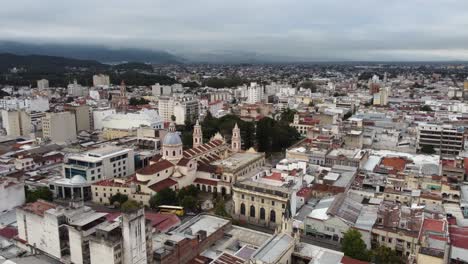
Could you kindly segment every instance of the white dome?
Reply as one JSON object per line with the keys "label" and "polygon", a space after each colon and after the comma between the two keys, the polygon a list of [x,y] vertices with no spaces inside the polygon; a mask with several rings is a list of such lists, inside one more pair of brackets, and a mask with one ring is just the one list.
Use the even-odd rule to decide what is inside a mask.
{"label": "white dome", "polygon": [[137,128],[141,126],[146,126],[154,128],[163,128],[163,119],[159,116],[157,110],[152,110],[144,109],[136,113],[125,113],[127,114],[118,113],[112,114],[105,117],[102,121],[102,125],[104,128],[115,129],[132,129]]}
{"label": "white dome", "polygon": [[71,184],[82,184],[87,183],[86,179],[82,176],[80,175],[76,175],[72,177],[70,181]]}
{"label": "white dome", "polygon": [[175,132],[168,132],[164,138],[163,142],[163,146],[172,145],[181,145],[182,143],[182,141],[179,135]]}

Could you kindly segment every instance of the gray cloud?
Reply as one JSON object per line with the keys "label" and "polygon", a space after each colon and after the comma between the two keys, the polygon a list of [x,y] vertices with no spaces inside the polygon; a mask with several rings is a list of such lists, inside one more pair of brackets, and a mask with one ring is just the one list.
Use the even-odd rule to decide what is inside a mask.
{"label": "gray cloud", "polygon": [[117,47],[135,47],[151,49],[161,49],[183,54],[203,53],[225,51],[245,51],[304,59],[338,60],[343,59],[368,60],[402,59],[411,60],[444,59],[468,60],[468,0],[329,0],[325,1],[303,0],[241,0],[231,1],[209,0],[113,0],[109,1],[97,0],[66,1],[60,0],[17,0],[3,3],[0,12],[0,38],[6,40],[64,43],[101,44]]}

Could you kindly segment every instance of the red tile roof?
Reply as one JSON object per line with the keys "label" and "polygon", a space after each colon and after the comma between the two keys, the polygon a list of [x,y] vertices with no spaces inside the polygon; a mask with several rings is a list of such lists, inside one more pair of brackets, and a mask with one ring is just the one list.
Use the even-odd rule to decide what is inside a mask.
{"label": "red tile roof", "polygon": [[217,181],[213,180],[200,178],[196,178],[194,181],[194,183],[198,183],[203,184],[215,186],[217,185]]}
{"label": "red tile roof", "polygon": [[311,189],[307,187],[304,187],[297,192],[297,196],[303,197],[307,198],[308,196],[309,198],[312,191]]}
{"label": "red tile roof", "polygon": [[38,200],[38,201],[31,203],[26,204],[21,207],[23,210],[37,215],[44,216],[44,214],[47,210],[51,209],[56,208],[56,205],[52,203],[42,200]]}
{"label": "red tile roof", "polygon": [[6,227],[2,229],[0,229],[0,236],[9,239],[11,239],[18,235],[18,230],[16,228],[10,227]]}
{"label": "red tile roof", "polygon": [[165,214],[150,212],[146,211],[148,212],[145,212],[145,218],[151,221],[151,224],[153,228],[160,232],[166,232],[173,227],[178,226],[181,222],[180,220],[176,215],[172,214]]}
{"label": "red tile roof", "polygon": [[341,261],[342,264],[368,264],[369,262],[362,261],[348,257],[349,256],[343,256],[342,260]]}
{"label": "red tile roof", "polygon": [[187,158],[182,158],[177,164],[177,165],[182,166],[186,166],[191,160]]}
{"label": "red tile roof", "polygon": [[175,165],[170,162],[166,160],[161,160],[153,164],[140,169],[136,172],[139,174],[146,175],[152,175],[169,168],[173,167]]}
{"label": "red tile roof", "polygon": [[442,220],[430,219],[426,218],[428,219],[424,219],[421,230],[421,236],[425,234],[426,232],[433,233],[437,233],[442,235],[442,237],[436,234],[431,234],[432,238],[439,237],[438,241],[439,240],[446,240],[446,238],[444,238],[445,234],[446,225],[446,221]]}
{"label": "red tile roof", "polygon": [[169,178],[168,178],[154,184],[150,186],[147,186],[151,189],[156,192],[160,192],[162,190],[170,187],[177,184],[177,182]]}
{"label": "red tile roof", "polygon": [[453,246],[466,249],[468,250],[468,228],[464,227],[452,226],[449,229],[450,236],[450,240]]}
{"label": "red tile roof", "polygon": [[273,172],[271,175],[263,177],[265,178],[263,179],[267,179],[279,181],[283,181],[281,173],[277,172]]}
{"label": "red tile roof", "polygon": [[405,158],[397,157],[386,157],[382,159],[380,165],[382,165],[386,167],[390,167],[394,169],[390,171],[393,173],[395,173],[403,171],[405,169],[406,165],[408,162]]}

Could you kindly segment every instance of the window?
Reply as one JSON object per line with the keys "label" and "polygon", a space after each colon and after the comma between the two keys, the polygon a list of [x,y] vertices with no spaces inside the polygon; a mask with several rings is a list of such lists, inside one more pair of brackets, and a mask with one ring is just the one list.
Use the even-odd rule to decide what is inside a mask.
{"label": "window", "polygon": [[271,222],[275,223],[276,221],[276,214],[274,210],[271,210],[270,213],[270,222]]}
{"label": "window", "polygon": [[255,217],[255,208],[252,204],[252,206],[250,206],[250,217]]}
{"label": "window", "polygon": [[240,207],[240,213],[241,215],[245,215],[245,205],[242,203]]}
{"label": "window", "polygon": [[253,195],[252,197],[251,195],[251,201],[254,201],[255,200]]}
{"label": "window", "polygon": [[282,204],[282,208],[285,209],[285,204]]}
{"label": "window", "polygon": [[388,243],[392,243],[392,238],[389,238],[388,241]]}
{"label": "window", "polygon": [[261,203],[264,203],[264,199],[261,199]]}
{"label": "window", "polygon": [[275,206],[275,202],[273,201],[271,202],[272,206]]}
{"label": "window", "polygon": [[245,199],[245,197],[243,193],[241,196],[241,199]]}
{"label": "window", "polygon": [[265,220],[265,210],[266,209],[262,208],[260,210],[260,220]]}

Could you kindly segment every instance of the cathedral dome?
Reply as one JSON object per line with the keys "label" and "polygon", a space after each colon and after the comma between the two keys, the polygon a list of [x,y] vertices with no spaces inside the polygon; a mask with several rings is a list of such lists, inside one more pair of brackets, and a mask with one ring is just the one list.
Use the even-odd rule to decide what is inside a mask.
{"label": "cathedral dome", "polygon": [[181,145],[182,143],[182,141],[179,135],[175,132],[168,132],[164,138],[163,143],[164,146],[173,145]]}

